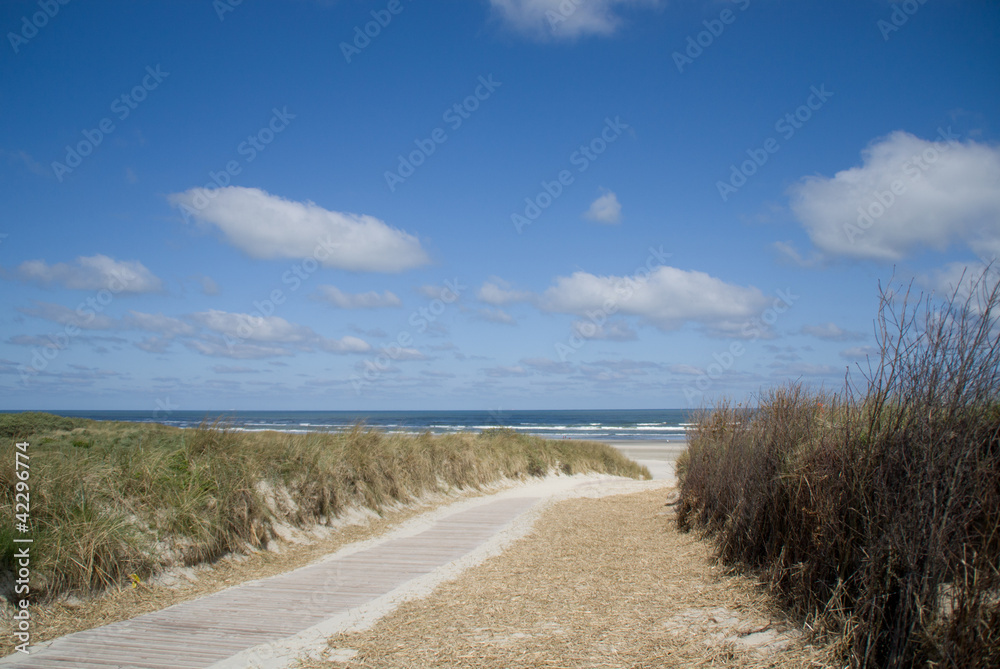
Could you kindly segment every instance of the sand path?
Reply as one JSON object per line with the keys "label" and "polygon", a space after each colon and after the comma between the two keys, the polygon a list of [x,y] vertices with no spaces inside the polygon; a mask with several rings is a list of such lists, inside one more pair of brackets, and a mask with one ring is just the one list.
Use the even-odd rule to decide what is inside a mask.
{"label": "sand path", "polygon": [[727,573],[712,560],[712,543],[676,529],[673,507],[664,503],[671,493],[654,483],[623,485],[603,482],[576,488],[570,498],[547,506],[528,534],[499,554],[441,584],[430,596],[406,602],[374,624],[336,635],[303,653],[296,667],[334,669],[468,668],[473,669],[652,667],[832,667],[829,649],[807,644],[798,626],[787,619],[749,578]]}

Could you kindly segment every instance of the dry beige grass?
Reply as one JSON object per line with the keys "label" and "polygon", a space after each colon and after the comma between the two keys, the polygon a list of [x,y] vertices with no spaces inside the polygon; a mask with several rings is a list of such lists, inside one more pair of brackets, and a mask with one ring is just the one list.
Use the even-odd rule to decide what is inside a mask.
{"label": "dry beige grass", "polygon": [[471,667],[508,669],[522,667],[825,667],[826,649],[807,645],[780,613],[770,607],[766,596],[744,577],[726,575],[711,561],[711,546],[691,534],[678,533],[662,489],[598,499],[576,499],[557,504],[540,517],[531,534],[500,554],[441,587],[430,597],[405,604],[367,631],[334,636],[326,655],[339,661],[303,660],[301,667]]}

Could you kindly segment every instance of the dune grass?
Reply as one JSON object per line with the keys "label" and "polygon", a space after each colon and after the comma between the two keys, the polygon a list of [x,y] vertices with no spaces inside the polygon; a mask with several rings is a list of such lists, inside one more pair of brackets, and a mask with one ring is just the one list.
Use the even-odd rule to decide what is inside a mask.
{"label": "dune grass", "polygon": [[[0,414],[3,461],[10,464],[0,467],[0,514],[12,519],[15,490],[14,442],[27,439],[31,458],[32,594],[40,601],[69,593],[91,592],[128,582],[132,573],[144,579],[166,567],[213,561],[226,553],[267,546],[279,526],[305,527],[330,523],[349,508],[364,507],[379,510],[438,490],[476,488],[501,480],[561,473],[598,472],[648,479],[649,472],[602,443],[544,440],[505,429],[442,436],[389,434],[359,426],[345,432],[300,434],[236,431],[219,424],[185,430],[154,424],[100,422],[36,414]],[[0,529],[0,567],[10,587],[15,547],[9,522]]]}
{"label": "dune grass", "polygon": [[907,297],[883,291],[877,327],[881,352],[860,387],[849,381],[840,394],[814,394],[797,385],[767,392],[753,410],[726,403],[702,416],[678,465],[681,488],[679,527],[702,529],[714,538],[722,561],[754,572],[811,627],[839,639],[845,662],[856,667],[1000,667],[1000,343],[998,286],[980,279],[966,300],[954,295],[944,306],[920,300],[915,310]]}

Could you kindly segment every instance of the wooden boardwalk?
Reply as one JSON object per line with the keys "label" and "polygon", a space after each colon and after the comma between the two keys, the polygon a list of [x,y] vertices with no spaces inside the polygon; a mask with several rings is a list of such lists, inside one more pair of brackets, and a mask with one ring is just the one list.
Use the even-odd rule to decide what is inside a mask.
{"label": "wooden boardwalk", "polygon": [[333,617],[351,611],[407,583],[469,553],[538,501],[539,497],[506,497],[446,516],[416,535],[388,540],[352,554],[328,559],[284,574],[244,584],[126,621],[64,636],[32,650],[30,655],[16,654],[0,660],[0,666],[39,669],[191,669],[208,667],[253,647],[291,637]]}

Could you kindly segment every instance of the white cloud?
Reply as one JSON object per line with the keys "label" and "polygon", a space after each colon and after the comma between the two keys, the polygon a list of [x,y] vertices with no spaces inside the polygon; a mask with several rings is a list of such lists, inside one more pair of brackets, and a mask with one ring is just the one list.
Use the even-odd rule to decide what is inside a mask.
{"label": "white cloud", "polygon": [[331,285],[320,285],[318,291],[318,298],[336,307],[344,309],[359,309],[393,307],[401,307],[402,303],[399,297],[389,291],[384,291],[381,295],[374,291],[357,294],[346,293]]}
{"label": "white cloud", "polygon": [[599,223],[611,225],[620,224],[622,220],[621,211],[621,206],[615,193],[610,191],[607,191],[591,204],[587,212],[584,213],[585,218]]}
{"label": "white cloud", "polygon": [[570,39],[587,35],[611,35],[620,27],[622,20],[617,10],[627,7],[652,7],[658,5],[658,0],[489,0],[496,14],[511,28],[528,36],[541,39],[547,38]]}
{"label": "white cloud", "polygon": [[791,188],[791,207],[818,249],[826,255],[889,261],[896,261],[921,249],[944,250],[953,245],[964,245],[978,253],[993,257],[1000,253],[1000,148],[970,141],[930,142],[900,130],[872,143],[862,153],[862,164],[837,173],[831,178],[807,177]]}
{"label": "white cloud", "polygon": [[219,228],[229,242],[252,257],[261,259],[314,257],[325,266],[353,271],[398,272],[428,264],[429,259],[418,239],[371,216],[331,211],[310,202],[301,203],[275,196],[258,189],[231,186],[213,190],[196,188],[169,196],[170,203],[180,208],[186,219],[191,217]]}
{"label": "white cloud", "polygon": [[233,339],[265,342],[302,343],[313,339],[317,336],[307,327],[293,324],[282,318],[275,316],[264,317],[255,315],[210,310],[193,314],[189,317],[197,323],[210,330]]}
{"label": "white cloud", "polygon": [[516,325],[517,323],[515,319],[509,314],[501,309],[486,308],[477,310],[477,316],[482,320],[490,322],[511,325]]}
{"label": "white cloud", "polygon": [[17,308],[23,314],[64,325],[74,325],[80,329],[95,330],[110,330],[119,329],[120,325],[115,319],[87,308],[76,311],[58,304],[37,302],[35,308]]}
{"label": "white cloud", "polygon": [[674,364],[668,368],[671,373],[689,376],[698,376],[704,373],[704,369],[695,366],[684,364]]}
{"label": "white cloud", "polygon": [[545,311],[578,315],[594,321],[613,313],[638,316],[662,330],[677,329],[687,322],[696,322],[714,329],[738,328],[767,307],[768,300],[757,288],[736,286],[702,272],[683,270],[662,265],[653,271],[644,282],[631,277],[599,276],[580,271],[566,277],[558,277],[542,296],[539,306]]}
{"label": "white cloud", "polygon": [[831,322],[819,325],[811,326],[804,326],[800,329],[802,334],[810,335],[818,338],[833,341],[854,341],[861,340],[865,338],[864,334],[843,329]]}
{"label": "white cloud", "polygon": [[917,280],[926,287],[934,291],[941,299],[948,299],[955,295],[960,299],[964,299],[968,297],[976,286],[982,287],[985,277],[985,285],[990,286],[998,280],[999,265],[995,262],[991,265],[981,262],[953,262],[931,271],[917,276]]}
{"label": "white cloud", "polygon": [[425,354],[414,348],[397,348],[389,349],[383,348],[379,351],[395,361],[406,361],[427,360],[428,358]]}
{"label": "white cloud", "polygon": [[440,300],[446,304],[451,304],[457,301],[466,288],[457,279],[453,281],[447,280],[440,284],[426,284],[419,286],[415,289],[417,293],[431,300]]}
{"label": "white cloud", "polygon": [[148,314],[135,311],[130,311],[128,316],[124,319],[123,324],[127,327],[156,333],[167,336],[190,335],[196,330],[189,324],[179,319],[166,316],[162,314]]}
{"label": "white cloud", "polygon": [[371,350],[371,345],[361,339],[351,336],[345,336],[340,339],[319,338],[318,347],[325,351],[335,353],[365,353]]}
{"label": "white cloud", "polygon": [[852,347],[840,352],[840,356],[844,358],[853,360],[862,359],[873,356],[877,357],[879,349],[873,346],[859,346],[857,347]]}
{"label": "white cloud", "polygon": [[[265,317],[247,314],[211,310],[193,314],[187,318],[222,336],[231,354],[234,348],[243,347],[237,355],[227,357],[271,357],[275,355],[291,355],[289,351],[282,347],[247,344],[252,341],[261,344],[289,344],[306,351],[317,349],[338,354],[369,352],[371,345],[357,337],[347,336],[340,339],[329,339],[321,336],[308,327],[291,323],[284,319],[276,316]],[[203,337],[200,345],[195,345],[196,350],[207,355],[224,355],[210,338]]]}
{"label": "white cloud", "polygon": [[184,345],[193,350],[204,355],[214,357],[223,357],[237,359],[257,359],[282,356],[292,356],[293,352],[281,346],[273,346],[244,343],[238,343],[232,339],[226,340],[220,337],[206,337],[201,339],[192,339],[184,341]]}
{"label": "white cloud", "polygon": [[115,293],[148,293],[162,290],[162,282],[138,261],[117,261],[105,255],[98,254],[90,257],[78,257],[74,263],[58,263],[50,266],[43,260],[26,261],[15,270],[14,275],[21,280],[35,282],[45,285],[58,284],[68,289],[79,290],[109,290]]}
{"label": "white cloud", "polygon": [[372,346],[362,339],[348,335],[339,339],[327,338],[320,338],[318,345],[324,351],[335,353],[366,353],[372,350]]}
{"label": "white cloud", "polygon": [[510,284],[506,281],[498,277],[490,277],[480,288],[477,292],[477,298],[481,301],[496,306],[500,306],[517,302],[525,302],[532,301],[535,297],[531,292],[525,291],[518,291],[512,290]]}

